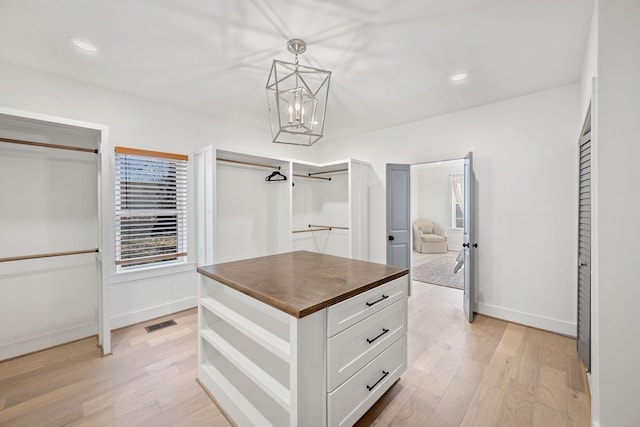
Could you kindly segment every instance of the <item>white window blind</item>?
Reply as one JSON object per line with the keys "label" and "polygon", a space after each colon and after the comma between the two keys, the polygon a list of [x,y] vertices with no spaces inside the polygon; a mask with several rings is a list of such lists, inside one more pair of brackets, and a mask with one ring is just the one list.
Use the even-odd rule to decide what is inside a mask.
{"label": "white window blind", "polygon": [[187,255],[187,156],[120,147],[115,147],[115,201],[116,231],[115,248],[116,252],[115,263],[121,268],[127,268],[175,261]]}

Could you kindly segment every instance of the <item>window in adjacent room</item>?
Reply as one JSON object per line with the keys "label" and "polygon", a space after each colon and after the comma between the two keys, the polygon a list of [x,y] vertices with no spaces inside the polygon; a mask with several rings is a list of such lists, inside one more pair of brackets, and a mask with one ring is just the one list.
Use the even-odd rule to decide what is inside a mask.
{"label": "window in adjacent room", "polygon": [[116,251],[115,262],[119,269],[128,269],[136,267],[172,263],[186,259],[187,251],[187,156],[121,147],[115,147],[115,222],[116,236],[115,247]]}
{"label": "window in adjacent room", "polygon": [[464,199],[464,174],[457,174],[455,175],[450,175],[451,191],[450,197],[451,199],[451,227],[460,229],[464,228],[464,211],[463,207]]}

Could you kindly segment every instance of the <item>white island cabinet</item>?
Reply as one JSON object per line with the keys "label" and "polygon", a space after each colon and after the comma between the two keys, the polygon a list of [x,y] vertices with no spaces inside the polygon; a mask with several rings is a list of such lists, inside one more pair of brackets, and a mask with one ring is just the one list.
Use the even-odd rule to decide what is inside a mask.
{"label": "white island cabinet", "polygon": [[408,282],[407,269],[303,251],[288,253],[202,267],[199,300],[199,381],[229,419],[239,426],[351,426],[397,381],[406,369],[407,296]]}

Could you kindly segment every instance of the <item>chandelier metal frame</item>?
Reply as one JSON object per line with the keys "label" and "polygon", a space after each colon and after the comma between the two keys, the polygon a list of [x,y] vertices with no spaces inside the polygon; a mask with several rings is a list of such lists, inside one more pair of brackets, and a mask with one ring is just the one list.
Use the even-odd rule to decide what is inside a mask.
{"label": "chandelier metal frame", "polygon": [[300,39],[292,39],[287,42],[288,51],[295,55],[295,63],[273,60],[266,88],[273,142],[305,146],[310,146],[323,137],[326,111],[331,72],[324,70],[299,64],[298,55],[306,52],[306,43]]}

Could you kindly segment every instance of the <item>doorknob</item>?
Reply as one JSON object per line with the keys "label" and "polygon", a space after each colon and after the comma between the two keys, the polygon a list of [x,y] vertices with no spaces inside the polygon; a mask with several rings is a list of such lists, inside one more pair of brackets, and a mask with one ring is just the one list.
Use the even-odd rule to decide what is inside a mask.
{"label": "doorknob", "polygon": [[478,246],[478,243],[474,243],[473,246],[475,248],[479,247]]}
{"label": "doorknob", "polygon": [[463,243],[462,246],[466,248],[469,248],[470,246],[470,244],[468,243]]}
{"label": "doorknob", "polygon": [[388,236],[388,240],[391,241],[392,241],[396,238],[393,236]]}

